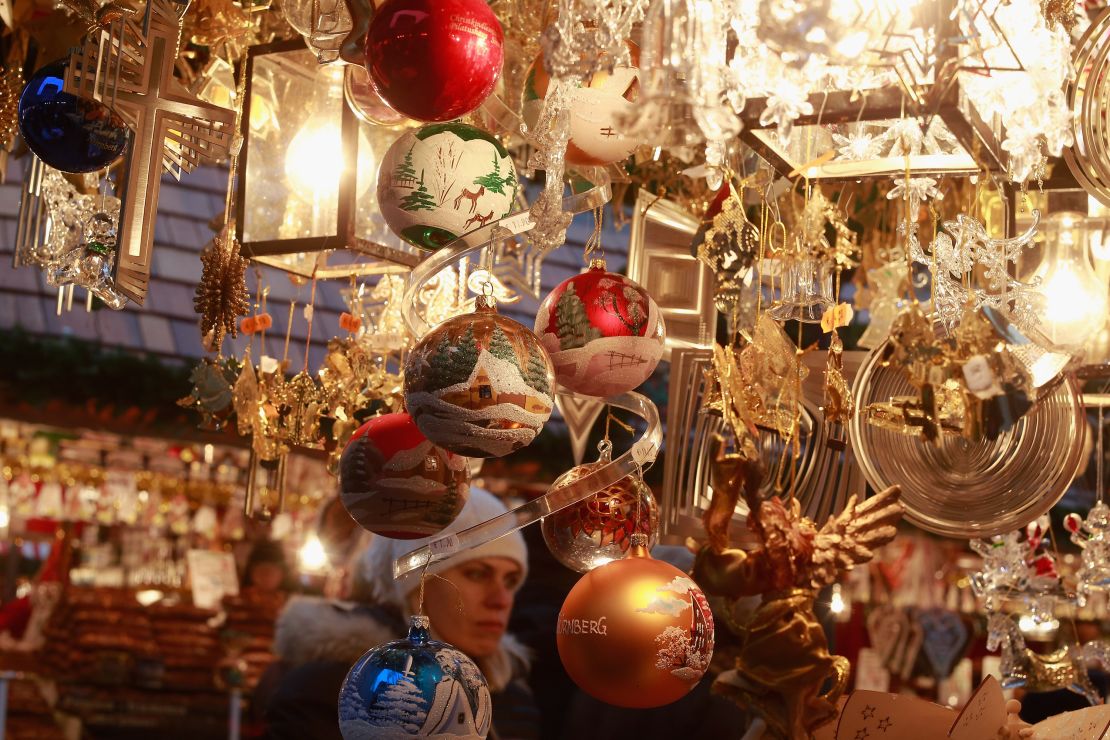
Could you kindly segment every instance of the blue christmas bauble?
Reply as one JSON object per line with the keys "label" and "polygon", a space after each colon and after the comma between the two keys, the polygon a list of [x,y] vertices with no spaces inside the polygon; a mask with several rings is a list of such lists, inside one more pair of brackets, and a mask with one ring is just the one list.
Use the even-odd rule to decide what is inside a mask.
{"label": "blue christmas bauble", "polygon": [[428,639],[428,617],[413,616],[409,634],[405,639],[384,644],[369,651],[352,667],[341,688],[338,704],[340,729],[344,740],[389,740],[414,737],[445,737],[483,740],[491,725],[491,699],[486,681],[475,663],[451,645]]}
{"label": "blue christmas bauble", "polygon": [[43,67],[34,74],[23,90],[18,105],[18,113],[20,132],[30,149],[51,168],[72,173],[85,173],[103,169],[121,156],[127,144],[128,130],[122,119],[103,103],[63,92],[63,86],[66,60],[59,60]]}

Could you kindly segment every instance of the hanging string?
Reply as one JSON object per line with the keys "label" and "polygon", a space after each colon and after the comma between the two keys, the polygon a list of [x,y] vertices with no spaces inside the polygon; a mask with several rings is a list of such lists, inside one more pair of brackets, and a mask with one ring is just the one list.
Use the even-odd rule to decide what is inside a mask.
{"label": "hanging string", "polygon": [[246,72],[247,64],[243,63],[240,67],[236,88],[235,117],[233,139],[229,160],[228,183],[225,199],[225,227],[229,234],[233,233],[235,223],[232,214],[232,207],[237,188],[239,155],[242,143],[241,126],[244,105],[246,81]]}
{"label": "hanging string", "polygon": [[1103,466],[1104,462],[1103,451],[1103,406],[1100,400],[1098,407],[1097,450],[1096,473],[1097,488],[1096,495],[1098,503],[1103,503],[1104,499],[1104,489]]}
{"label": "hanging string", "polygon": [[[913,227],[916,220],[916,214],[911,218],[910,180],[911,176],[911,167],[908,153],[905,157],[905,164],[903,192],[904,210],[905,240],[906,264],[910,298],[915,305],[918,303],[916,292],[914,288],[913,269],[913,259],[911,245]],[[904,108],[904,97],[902,103]]]}
{"label": "hanging string", "polygon": [[314,307],[317,283],[317,268],[314,267],[311,284],[309,304],[305,307],[305,313],[307,324],[307,328],[304,358],[303,371],[307,373],[308,369],[310,348],[311,347],[314,313]]}
{"label": "hanging string", "polygon": [[588,266],[594,258],[594,254],[597,253],[597,258],[604,259],[605,256],[601,241],[601,237],[604,215],[603,205],[593,209],[593,215],[594,225],[592,231],[585,244],[583,255],[584,262]]}
{"label": "hanging string", "polygon": [[288,362],[289,348],[290,344],[292,327],[296,302],[295,300],[291,300],[289,310],[283,353],[283,365]]}

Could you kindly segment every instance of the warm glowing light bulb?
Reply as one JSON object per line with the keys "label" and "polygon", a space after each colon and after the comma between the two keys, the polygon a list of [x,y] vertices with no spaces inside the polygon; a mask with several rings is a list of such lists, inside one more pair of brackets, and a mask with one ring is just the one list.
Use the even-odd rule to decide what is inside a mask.
{"label": "warm glowing light bulb", "polygon": [[306,199],[325,203],[335,198],[344,167],[342,140],[339,121],[330,117],[311,117],[292,139],[287,150],[285,162],[285,172],[288,182]]}
{"label": "warm glowing light bulb", "polygon": [[829,610],[833,615],[841,615],[846,611],[847,607],[839,584],[834,584],[832,587]]}
{"label": "warm glowing light bulb", "polygon": [[1088,233],[1082,214],[1066,213],[1052,214],[1045,222],[1046,249],[1041,265],[1035,273],[1040,280],[1039,290],[1044,298],[1040,316],[1043,333],[1057,346],[1079,348],[1104,326],[1108,309],[1107,286],[1095,274],[1088,256]]}
{"label": "warm glowing light bulb", "polygon": [[0,509],[0,529],[5,529],[9,526],[10,522],[10,515],[9,510],[7,506],[2,506]]}
{"label": "warm glowing light bulb", "polygon": [[300,549],[299,554],[299,560],[302,570],[309,572],[321,572],[329,563],[326,551],[322,543],[314,533],[305,542]]}

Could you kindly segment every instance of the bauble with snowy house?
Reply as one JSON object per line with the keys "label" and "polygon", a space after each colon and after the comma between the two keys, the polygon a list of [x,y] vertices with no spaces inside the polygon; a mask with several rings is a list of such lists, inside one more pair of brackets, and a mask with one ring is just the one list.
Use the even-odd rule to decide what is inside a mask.
{"label": "bauble with snowy house", "polygon": [[456,122],[431,125],[405,132],[388,149],[382,160],[378,174],[377,197],[382,216],[393,232],[403,240],[421,249],[437,250],[466,233],[490,224],[508,215],[514,204],[518,183],[513,161],[504,146],[493,136],[475,127]]}
{"label": "bauble with snowy house", "polygon": [[402,412],[372,417],[354,433],[344,449],[339,464],[340,499],[351,517],[367,530],[386,537],[402,539],[421,538],[437,534],[452,522],[462,510],[469,496],[469,470],[466,459],[436,446],[421,433],[410,415]]}
{"label": "bauble with snowy house", "polygon": [[487,736],[491,725],[492,705],[487,683],[479,668],[472,660],[451,645],[429,639],[428,617],[418,615],[411,618],[408,636],[404,639],[383,644],[367,652],[350,670],[341,687],[338,705],[339,728],[344,740],[394,740],[417,737],[481,740]]}
{"label": "bauble with snowy house", "polygon": [[535,331],[552,358],[558,384],[571,391],[590,396],[607,397],[635,389],[651,375],[662,357],[665,339],[665,325],[656,303],[643,288],[625,276],[607,271],[603,260],[594,260],[587,271],[561,282],[543,301],[537,313]]}
{"label": "bauble with snowy house", "polygon": [[554,402],[552,362],[536,335],[522,325],[497,313],[492,297],[478,295],[475,311],[445,321],[422,338],[409,354],[404,371],[404,405],[421,432],[435,444],[451,452],[469,457],[500,457],[530,444],[550,416]]}
{"label": "bauble with snowy house", "polygon": [[703,678],[712,657],[715,635],[712,613],[703,592],[687,574],[668,563],[651,558],[646,549],[647,535],[633,534],[631,555],[591,570],[578,581],[564,601],[557,620],[557,649],[566,672],[583,691],[606,703],[629,708],[650,708],[672,703],[687,694]]}

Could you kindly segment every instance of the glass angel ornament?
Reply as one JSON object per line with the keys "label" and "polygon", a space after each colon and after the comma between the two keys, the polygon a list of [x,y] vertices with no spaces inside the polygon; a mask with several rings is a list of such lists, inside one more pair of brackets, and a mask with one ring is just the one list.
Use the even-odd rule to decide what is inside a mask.
{"label": "glass angel ornament", "polygon": [[1085,606],[1091,593],[1095,591],[1102,591],[1110,588],[1110,506],[1099,500],[1090,510],[1084,520],[1074,513],[1069,514],[1065,519],[1065,527],[1070,533],[1072,541],[1081,548],[1081,566],[1077,572],[1077,602],[1079,606]]}
{"label": "glass angel ornament", "polygon": [[665,148],[690,147],[706,140],[721,141],[738,134],[740,125],[738,119],[725,102],[722,71],[726,64],[726,22],[717,3],[706,0],[654,0],[644,17],[640,64],[641,105],[635,116],[624,122],[628,132]]}
{"label": "glass angel ornament", "polygon": [[47,275],[47,282],[54,287],[73,284],[83,287],[102,301],[110,308],[120,311],[126,304],[127,298],[116,290],[112,274],[115,261],[117,227],[120,201],[113,198],[104,200],[102,209],[87,218],[82,227],[83,245],[67,253]]}
{"label": "glass angel ornament", "polygon": [[1050,620],[1055,604],[1055,592],[1060,582],[1054,558],[1044,547],[1049,524],[1047,514],[1030,523],[1025,529],[1025,538],[1019,530],[985,539],[973,539],[969,543],[970,548],[984,559],[981,568],[970,577],[973,592],[983,599],[987,611],[1001,610],[1003,600],[1009,597],[1023,597],[1042,622]]}
{"label": "glass angel ornament", "polygon": [[[813,609],[818,590],[837,581],[844,571],[871,559],[873,550],[895,538],[897,520],[903,515],[899,490],[895,485],[858,504],[854,495],[841,514],[830,518],[819,531],[813,521],[801,515],[797,498],[785,503],[777,497],[762,501],[759,493],[763,474],[759,461],[735,460],[720,487],[715,489],[705,521],[709,543],[699,552],[693,575],[707,593],[731,597],[758,596],[762,599],[745,624],[736,670],[721,674],[714,687],[764,720],[773,737],[809,737],[816,728],[836,718],[838,700],[847,687],[848,659],[830,654],[826,637]],[[755,550],[727,549],[729,521],[742,492],[749,507],[748,527],[760,544]]]}

